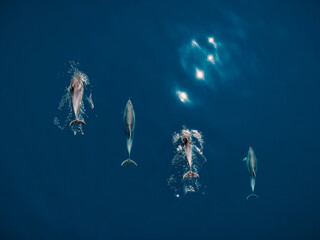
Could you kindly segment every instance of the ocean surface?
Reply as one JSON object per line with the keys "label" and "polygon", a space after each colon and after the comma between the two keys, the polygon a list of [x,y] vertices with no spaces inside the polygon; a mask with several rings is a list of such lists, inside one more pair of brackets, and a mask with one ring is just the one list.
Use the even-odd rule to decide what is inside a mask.
{"label": "ocean surface", "polygon": [[[232,1],[216,0],[204,1],[23,1],[0,1],[0,81],[1,133],[0,156],[0,239],[67,239],[149,240],[270,239],[320,239],[320,176],[319,138],[320,134],[320,1],[260,1],[256,0]],[[80,74],[85,85],[81,114],[87,125],[68,126],[74,117],[68,86],[74,74]],[[139,166],[119,166],[128,156],[123,119],[124,110],[129,97],[133,104],[136,120],[131,157]],[[200,177],[187,179],[181,177],[189,170],[180,137],[182,126],[193,131],[194,169]],[[253,146],[258,162],[255,192],[260,199],[245,199],[251,192],[248,169],[242,159],[247,156],[249,146]]]}

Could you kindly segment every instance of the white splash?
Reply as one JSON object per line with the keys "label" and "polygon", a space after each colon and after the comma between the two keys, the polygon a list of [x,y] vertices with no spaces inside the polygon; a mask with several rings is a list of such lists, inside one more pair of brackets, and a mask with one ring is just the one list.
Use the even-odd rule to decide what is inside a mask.
{"label": "white splash", "polygon": [[173,140],[173,144],[175,144],[179,141],[177,140],[180,140],[180,134],[178,133],[174,133],[172,138]]}
{"label": "white splash", "polygon": [[193,146],[195,147],[195,151],[196,149],[202,156],[203,153],[200,148],[197,147],[197,146]]}
{"label": "white splash", "polygon": [[202,135],[199,131],[195,130],[191,130],[192,134],[193,137],[197,140],[200,145],[201,152],[203,149],[203,145],[204,143]]}
{"label": "white splash", "polygon": [[195,188],[191,185],[186,185],[188,186],[184,187],[184,193],[187,194],[189,192],[195,192]]}
{"label": "white splash", "polygon": [[94,108],[94,104],[92,98],[92,93],[90,93],[89,97],[87,99],[92,109]]}

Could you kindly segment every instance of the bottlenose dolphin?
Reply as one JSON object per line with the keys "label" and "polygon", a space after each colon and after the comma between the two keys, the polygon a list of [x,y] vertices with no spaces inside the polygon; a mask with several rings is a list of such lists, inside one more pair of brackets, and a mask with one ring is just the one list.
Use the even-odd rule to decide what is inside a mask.
{"label": "bottlenose dolphin", "polygon": [[124,129],[126,134],[127,140],[127,144],[128,156],[129,154],[128,159],[122,162],[121,166],[126,165],[132,165],[137,166],[137,165],[134,161],[130,159],[130,156],[132,145],[134,135],[135,121],[135,114],[133,106],[131,101],[129,97],[129,99],[124,110]]}
{"label": "bottlenose dolphin", "polygon": [[82,81],[80,76],[78,75],[80,74],[74,74],[74,76],[72,77],[69,89],[71,94],[73,107],[74,112],[75,116],[76,119],[71,122],[70,125],[71,126],[74,124],[82,124],[86,125],[86,123],[78,118],[79,114],[79,110],[82,102],[83,90],[84,90]]}
{"label": "bottlenose dolphin", "polygon": [[189,178],[195,177],[199,177],[199,175],[191,170],[192,164],[192,156],[191,133],[184,125],[182,128],[181,134],[181,138],[185,152],[186,157],[189,165],[190,170],[182,176],[184,178],[191,177]]}
{"label": "bottlenose dolphin", "polygon": [[249,149],[247,157],[244,158],[243,161],[246,161],[248,170],[249,171],[251,187],[252,191],[253,192],[249,195],[248,195],[246,199],[248,200],[250,198],[258,198],[258,197],[254,192],[256,178],[257,166],[257,159],[254,152],[252,147],[249,147]]}

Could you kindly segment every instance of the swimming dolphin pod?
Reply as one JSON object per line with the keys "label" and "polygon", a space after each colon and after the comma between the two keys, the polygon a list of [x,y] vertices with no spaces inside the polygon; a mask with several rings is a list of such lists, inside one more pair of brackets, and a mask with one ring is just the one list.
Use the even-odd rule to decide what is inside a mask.
{"label": "swimming dolphin pod", "polygon": [[[127,143],[128,159],[122,162],[121,166],[128,165],[137,166],[137,163],[130,158],[131,150],[134,136],[135,120],[135,114],[132,102],[131,102],[130,97],[125,108],[123,117],[124,121],[124,128],[126,136]],[[84,87],[81,78],[78,74],[74,74],[72,78],[70,83],[69,90],[71,94],[73,110],[74,110],[75,118],[71,123],[70,121],[70,126],[77,124],[82,124],[86,125],[85,121],[79,119],[79,112],[82,102]],[[182,178],[189,178],[200,177],[197,173],[192,171],[193,162],[192,159],[192,135],[190,130],[183,126],[181,132],[181,139],[186,158],[188,162],[189,167],[189,171],[184,174]],[[257,159],[254,152],[252,147],[249,147],[248,155],[242,160],[246,162],[250,178],[250,184],[252,193],[248,195],[246,199],[255,198],[259,198],[254,192],[256,179],[257,167]]]}
{"label": "swimming dolphin pod", "polygon": [[246,199],[248,200],[250,198],[260,198],[255,194],[254,193],[255,185],[257,169],[257,159],[254,152],[252,147],[249,147],[248,155],[242,160],[246,162],[250,177],[250,182],[252,193],[248,195]]}
{"label": "swimming dolphin pod", "polygon": [[130,155],[133,141],[135,124],[135,114],[133,106],[131,101],[129,97],[129,99],[124,110],[124,128],[127,140],[127,143],[128,159],[122,162],[121,166],[128,165],[130,165],[137,166],[136,162],[130,159]]}
{"label": "swimming dolphin pod", "polygon": [[70,91],[72,100],[73,108],[75,116],[76,119],[71,122],[70,125],[71,126],[75,124],[82,124],[86,125],[86,123],[82,120],[79,119],[79,110],[81,106],[83,94],[83,90],[84,90],[83,84],[81,78],[78,74],[74,74],[74,76],[72,77],[70,85],[69,90]]}

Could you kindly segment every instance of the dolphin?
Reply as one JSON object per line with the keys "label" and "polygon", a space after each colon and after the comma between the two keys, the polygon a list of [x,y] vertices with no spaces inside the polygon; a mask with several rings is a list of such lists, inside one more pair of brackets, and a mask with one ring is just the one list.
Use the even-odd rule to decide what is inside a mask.
{"label": "dolphin", "polygon": [[192,150],[191,133],[184,125],[182,128],[181,134],[181,138],[185,152],[186,156],[189,166],[190,170],[182,176],[184,177],[182,178],[186,178],[199,177],[199,175],[191,170],[192,164]]}
{"label": "dolphin", "polygon": [[82,81],[80,76],[78,75],[80,74],[74,74],[74,76],[72,77],[69,89],[71,94],[72,101],[74,113],[75,113],[75,117],[76,119],[71,122],[70,125],[71,126],[74,124],[82,124],[86,125],[86,123],[78,118],[79,114],[79,110],[82,102],[83,91],[84,89]]}
{"label": "dolphin", "polygon": [[255,183],[256,179],[257,167],[257,159],[254,152],[252,147],[249,147],[248,155],[242,160],[245,161],[247,163],[247,167],[249,172],[250,178],[251,187],[252,193],[249,195],[248,195],[246,199],[248,200],[250,198],[260,198],[255,194],[254,193]]}
{"label": "dolphin", "polygon": [[129,99],[124,110],[124,128],[127,140],[127,143],[128,159],[122,162],[121,166],[126,165],[130,165],[137,166],[136,162],[130,159],[130,156],[132,145],[134,135],[135,121],[135,114],[133,106],[131,101],[129,97]]}

